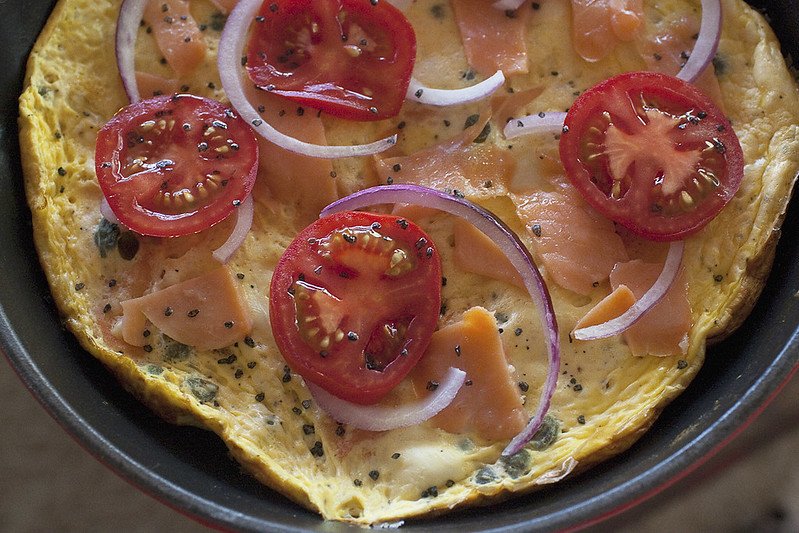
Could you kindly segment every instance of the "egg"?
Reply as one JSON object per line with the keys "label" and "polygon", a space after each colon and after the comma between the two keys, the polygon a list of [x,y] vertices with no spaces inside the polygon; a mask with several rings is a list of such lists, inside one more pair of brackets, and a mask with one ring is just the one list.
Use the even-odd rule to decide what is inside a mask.
{"label": "egg", "polygon": [[[250,319],[247,334],[222,348],[199,350],[150,326],[141,345],[130,344],[119,333],[124,303],[218,269],[211,252],[228,238],[235,216],[198,234],[168,238],[146,237],[112,224],[101,215],[102,194],[93,168],[96,133],[128,101],[118,73],[114,44],[119,2],[60,0],[30,55],[20,106],[19,128],[25,183],[37,249],[62,319],[84,347],[111,370],[126,389],[169,422],[206,428],[219,436],[242,466],[260,481],[327,519],[374,526],[505,498],[569,477],[627,449],[647,430],[657,431],[657,414],[687,387],[702,365],[708,344],[729,334],[743,322],[766,280],[799,164],[799,96],[776,39],[761,15],[739,0],[723,0],[723,33],[714,63],[718,92],[710,95],[729,118],[740,141],[745,161],[743,185],[733,199],[705,228],[686,239],[682,271],[691,326],[677,354],[635,356],[622,335],[595,341],[576,341],[570,333],[581,318],[612,291],[606,278],[581,293],[561,286],[554,272],[542,267],[560,327],[561,373],[545,422],[531,443],[513,457],[500,456],[508,440],[495,441],[469,431],[449,433],[429,422],[383,432],[369,432],[337,423],[318,407],[301,375],[287,365],[275,342],[269,320],[269,284],[277,262],[294,236],[317,216],[320,208],[340,196],[383,182],[379,157],[310,162],[263,141],[252,230],[226,267]],[[445,279],[439,328],[459,323],[466,312],[479,306],[493,316],[512,380],[529,413],[534,412],[547,370],[545,335],[525,290],[502,279],[467,270],[456,260],[455,219],[447,215],[422,212],[415,219],[439,246]],[[570,2],[551,0],[525,4],[527,68],[508,74],[504,91],[519,98],[512,116],[566,110],[580,93],[618,72],[648,68],[643,39],[614,42],[603,57],[586,60],[575,52]],[[465,196],[498,214],[534,252],[537,236],[519,207],[536,194],[558,192],[557,139],[550,134],[506,140],[500,131],[509,117],[493,115],[459,187]],[[399,142],[390,157],[406,157],[458,136],[466,125],[492,113],[486,101],[439,109],[407,101],[397,117],[376,122],[353,123],[310,112],[299,117],[296,103],[271,99],[274,125],[323,135],[330,144],[354,144],[397,132]],[[431,86],[457,88],[488,76],[470,67],[451,4],[435,0],[416,0],[405,12],[417,32],[416,79]],[[180,91],[225,100],[214,60],[224,17],[210,0],[191,0],[191,12],[208,44],[204,60],[194,71],[180,78]],[[700,3],[684,0],[645,1],[643,36],[653,37],[684,20],[698,26]],[[173,77],[145,23],[141,28],[136,51],[136,68],[166,78]],[[668,247],[610,226],[632,258],[661,262]],[[320,176],[314,183],[298,183],[292,173],[299,164]],[[396,394],[411,390],[405,383]]]}

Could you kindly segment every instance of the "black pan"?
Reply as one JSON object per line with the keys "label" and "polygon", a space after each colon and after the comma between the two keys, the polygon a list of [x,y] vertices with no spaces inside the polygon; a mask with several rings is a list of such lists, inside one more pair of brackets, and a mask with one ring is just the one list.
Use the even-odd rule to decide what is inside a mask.
{"label": "black pan", "polygon": [[[52,6],[52,1],[0,1],[0,39],[2,124],[0,128],[0,271],[0,346],[19,376],[48,412],[98,459],[137,486],[165,503],[202,521],[228,529],[283,531],[333,531],[350,529],[345,525],[328,523],[255,482],[230,459],[223,444],[209,432],[165,424],[120,388],[115,379],[62,328],[32,244],[30,215],[24,199],[16,131],[17,101],[27,55]],[[756,414],[799,367],[799,234],[791,230],[799,225],[799,205],[794,201],[785,221],[773,271],[757,306],[743,327],[730,338],[710,350],[705,365],[687,391],[667,407],[650,432],[625,453],[585,473],[546,489],[487,508],[454,512],[441,518],[407,522],[404,531],[508,529],[534,530],[571,528],[594,522],[650,496],[714,452]],[[767,10],[786,53],[799,58],[799,0],[760,0],[754,3]]]}

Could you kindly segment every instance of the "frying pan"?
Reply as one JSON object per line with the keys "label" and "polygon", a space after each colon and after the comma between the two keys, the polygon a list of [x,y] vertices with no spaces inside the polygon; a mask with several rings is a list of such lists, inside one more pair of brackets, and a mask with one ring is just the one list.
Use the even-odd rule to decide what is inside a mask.
{"label": "frying pan", "polygon": [[[224,446],[211,432],[165,424],[125,392],[111,375],[62,328],[33,246],[30,216],[24,197],[16,128],[17,104],[27,54],[54,4],[53,0],[29,1],[0,1],[0,58],[4,67],[0,73],[2,116],[0,127],[0,278],[0,346],[15,371],[48,412],[95,457],[135,485],[169,505],[204,522],[228,529],[283,531],[340,531],[355,529],[343,524],[327,523],[248,477],[228,455]],[[402,528],[406,531],[428,531],[433,527],[443,531],[568,529],[595,522],[654,494],[720,448],[762,409],[799,366],[799,243],[799,233],[789,230],[799,225],[799,205],[794,201],[788,212],[772,272],[759,301],[745,325],[725,341],[710,349],[704,366],[688,389],[664,410],[652,429],[626,452],[578,476],[542,490],[489,507],[458,511],[438,518],[409,521]],[[787,56],[799,57],[799,0],[751,1],[768,14]]]}

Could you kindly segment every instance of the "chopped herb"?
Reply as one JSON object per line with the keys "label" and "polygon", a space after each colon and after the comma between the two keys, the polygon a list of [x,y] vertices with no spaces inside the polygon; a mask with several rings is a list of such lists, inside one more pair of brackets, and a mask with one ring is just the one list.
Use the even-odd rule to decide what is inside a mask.
{"label": "chopped herb", "polygon": [[506,472],[510,477],[516,479],[523,475],[529,471],[532,456],[528,450],[523,449],[511,456],[502,456],[500,461]]}
{"label": "chopped herb", "polygon": [[577,418],[577,422],[582,425],[584,425],[586,422],[585,416],[583,415],[579,415]]}
{"label": "chopped herb", "polygon": [[257,394],[256,393],[255,399],[257,402],[261,402],[264,400],[265,396],[266,395],[262,392],[261,392]]}
{"label": "chopped herb", "polygon": [[310,435],[315,433],[315,429],[314,425],[310,424],[304,424],[302,427],[303,433],[306,435]]}
{"label": "chopped herb", "polygon": [[376,481],[379,477],[380,475],[378,470],[371,470],[368,475],[374,481]]}
{"label": "chopped herb", "polygon": [[480,115],[478,114],[473,114],[469,116],[468,116],[464,124],[464,129],[468,129],[470,127],[474,125],[479,121]]}
{"label": "chopped herb", "polygon": [[192,354],[192,347],[174,340],[166,336],[163,336],[163,346],[162,348],[163,360],[167,362],[175,362],[187,359]]}
{"label": "chopped herb", "polygon": [[677,364],[677,368],[679,369],[683,369],[687,368],[688,364],[687,361],[680,359],[682,360],[678,360]]}
{"label": "chopped herb", "polygon": [[218,391],[218,386],[215,384],[205,379],[198,377],[189,377],[184,382],[188,387],[192,394],[201,402],[209,402],[215,399]]}
{"label": "chopped herb", "polygon": [[519,381],[518,384],[519,389],[524,393],[528,392],[529,388],[529,384],[525,381]]}
{"label": "chopped herb", "polygon": [[117,243],[120,235],[120,230],[118,225],[111,222],[104,218],[102,218],[94,234],[94,242],[99,251],[101,258],[105,258],[109,251],[117,247]]}
{"label": "chopped herb", "polygon": [[475,483],[480,484],[486,484],[497,481],[499,479],[499,475],[493,467],[488,465],[481,468],[477,473],[474,478]]}
{"label": "chopped herb", "polygon": [[560,422],[554,417],[550,415],[546,415],[542,421],[541,425],[532,438],[529,445],[533,450],[542,451],[550,447],[557,439],[560,432]]}

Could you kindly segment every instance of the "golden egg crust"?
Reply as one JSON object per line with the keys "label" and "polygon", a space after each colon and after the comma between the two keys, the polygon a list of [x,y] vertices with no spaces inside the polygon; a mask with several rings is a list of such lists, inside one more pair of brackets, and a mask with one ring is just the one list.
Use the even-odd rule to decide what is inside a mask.
{"label": "golden egg crust", "polygon": [[[102,258],[93,238],[100,222],[101,193],[93,167],[96,131],[127,102],[115,63],[114,38],[119,2],[60,0],[30,55],[20,106],[19,128],[26,193],[32,215],[35,244],[62,319],[83,346],[114,373],[119,383],[170,423],[196,425],[216,433],[246,470],[266,485],[326,518],[366,525],[397,522],[415,516],[494,501],[556,481],[625,450],[654,424],[660,411],[688,385],[703,363],[707,341],[724,337],[741,324],[765,283],[799,164],[799,101],[796,85],[773,34],[761,15],[739,0],[724,0],[723,32],[715,65],[724,108],[740,140],[746,161],[742,188],[714,221],[687,240],[684,265],[693,320],[686,354],[668,357],[633,357],[621,337],[589,342],[572,341],[569,333],[579,319],[610,291],[607,281],[581,297],[548,281],[561,332],[562,371],[543,433],[510,461],[499,456],[507,442],[488,442],[472,434],[451,434],[427,425],[373,434],[335,423],[318,409],[301,377],[286,365],[275,344],[268,319],[269,282],[276,263],[293,236],[314,216],[293,200],[273,195],[266,183],[255,184],[256,213],[252,231],[229,263],[252,314],[253,332],[230,347],[202,352],[155,333],[150,351],[127,345],[111,332],[125,301],[213,268],[212,250],[225,240],[233,222],[227,221],[198,235],[167,239],[128,235],[138,245],[134,255],[114,249]],[[418,220],[439,245],[447,280],[441,325],[457,321],[465,310],[479,304],[495,314],[515,381],[525,383],[527,407],[532,413],[546,372],[546,353],[537,315],[523,291],[505,283],[459,270],[452,260],[452,218],[438,214]],[[569,2],[546,1],[534,12],[527,35],[530,73],[510,76],[506,87],[542,90],[522,111],[565,110],[581,91],[616,73],[645,67],[634,43],[620,43],[608,57],[590,64],[577,57],[564,33],[571,23]],[[479,103],[437,110],[408,103],[398,117],[364,126],[324,118],[329,142],[343,144],[368,141],[395,130],[405,154],[453,136],[453,125],[483,109]],[[415,75],[422,81],[444,80],[453,87],[471,84],[462,74],[469,71],[449,5],[438,1],[417,0],[407,13],[419,36]],[[195,0],[191,12],[204,29],[209,48],[205,62],[185,83],[185,91],[225,100],[214,61],[222,18],[210,1]],[[376,184],[371,158],[333,161],[338,195]],[[506,141],[495,126],[486,139],[517,159],[517,171],[529,165],[524,156],[557,150],[555,139],[527,137]],[[497,212],[530,245],[532,238],[518,218],[507,189],[466,193],[468,197]],[[646,23],[654,25],[675,13],[698,17],[700,1],[645,1]],[[164,76],[172,75],[143,26],[137,49],[137,67]],[[643,256],[662,256],[663,246],[629,239]],[[534,178],[526,187],[547,188]]]}

